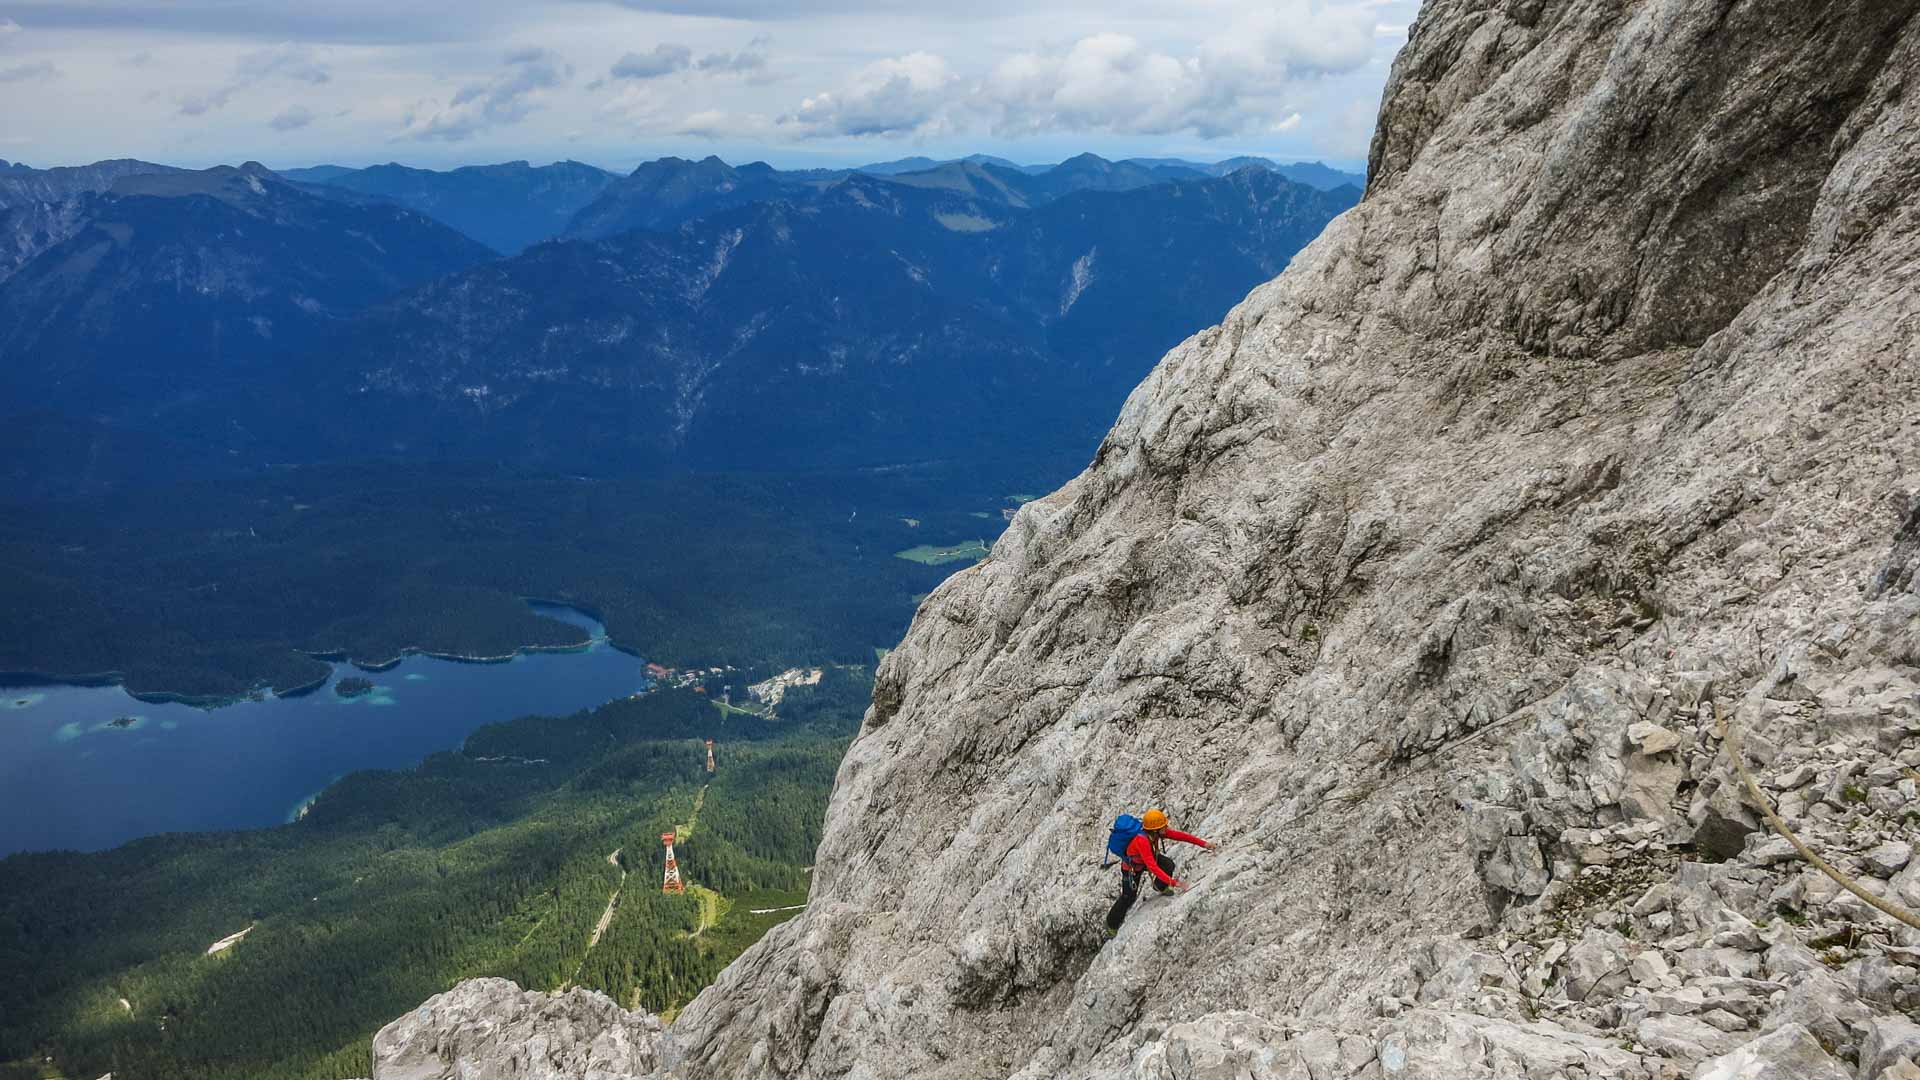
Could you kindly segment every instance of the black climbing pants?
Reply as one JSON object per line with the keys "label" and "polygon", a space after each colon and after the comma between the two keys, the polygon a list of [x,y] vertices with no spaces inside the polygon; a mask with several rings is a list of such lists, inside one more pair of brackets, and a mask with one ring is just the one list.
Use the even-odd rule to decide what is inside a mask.
{"label": "black climbing pants", "polygon": [[[1142,879],[1151,879],[1154,885],[1164,891],[1164,887],[1144,869],[1130,872],[1123,868],[1121,874],[1121,892],[1108,913],[1106,924],[1109,929],[1117,931],[1136,901]],[[1177,877],[1174,859],[1158,855],[1157,860],[1161,868],[1171,877]]]}

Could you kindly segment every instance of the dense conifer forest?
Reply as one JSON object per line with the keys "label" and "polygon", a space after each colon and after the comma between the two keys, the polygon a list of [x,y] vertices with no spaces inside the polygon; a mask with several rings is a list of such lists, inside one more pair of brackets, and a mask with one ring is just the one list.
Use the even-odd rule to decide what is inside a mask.
{"label": "dense conifer forest", "polygon": [[[869,668],[834,667],[817,686],[790,690],[775,720],[721,709],[695,688],[663,690],[566,717],[532,717],[482,728],[458,751],[433,755],[414,770],[355,772],[329,788],[298,823],[268,830],[154,836],[99,854],[43,853],[0,859],[0,1062],[0,1078],[39,1077],[46,1059],[66,1077],[114,1075],[164,1080],[365,1076],[369,1040],[379,1026],[464,977],[499,975],[531,988],[591,987],[627,1005],[674,1012],[737,954],[804,900],[832,776],[872,692]],[[686,895],[661,895],[662,832],[676,832]],[[715,738],[719,768],[707,774],[704,739]]]}
{"label": "dense conifer forest", "polygon": [[1071,464],[1013,467],[964,462],[855,475],[562,476],[480,466],[348,465],[271,469],[0,508],[0,632],[0,671],[70,676],[120,672],[131,692],[231,700],[262,686],[284,691],[311,685],[327,674],[316,653],[378,667],[409,650],[497,658],[523,647],[565,647],[583,642],[581,630],[531,612],[523,597],[552,598],[595,613],[621,648],[676,666],[783,662],[867,662],[902,635],[920,597],[953,570],[893,557],[902,549],[998,536],[1011,492],[1049,490],[1072,474]]}

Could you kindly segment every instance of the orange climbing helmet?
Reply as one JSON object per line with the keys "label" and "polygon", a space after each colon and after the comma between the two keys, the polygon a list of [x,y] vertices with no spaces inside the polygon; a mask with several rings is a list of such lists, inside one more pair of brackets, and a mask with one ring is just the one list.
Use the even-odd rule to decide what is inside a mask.
{"label": "orange climbing helmet", "polygon": [[1146,811],[1141,822],[1143,829],[1150,831],[1159,831],[1168,827],[1168,819],[1164,811],[1158,808],[1151,808]]}

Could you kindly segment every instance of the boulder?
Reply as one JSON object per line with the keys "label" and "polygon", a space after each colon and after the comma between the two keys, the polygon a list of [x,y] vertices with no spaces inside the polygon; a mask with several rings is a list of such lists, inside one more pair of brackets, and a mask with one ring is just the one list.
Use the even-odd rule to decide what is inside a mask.
{"label": "boulder", "polygon": [[1692,1017],[1671,1015],[1651,1015],[1640,1021],[1634,1029],[1634,1038],[1653,1052],[1683,1060],[1696,1061],[1730,1052],[1744,1040],[1741,1036],[1729,1034]]}
{"label": "boulder", "polygon": [[1467,1014],[1418,1010],[1395,1022],[1378,1040],[1377,1059],[1381,1077],[1396,1080],[1444,1080],[1448,1078],[1548,1077],[1582,1071],[1588,1078],[1626,1078],[1646,1075],[1639,1057],[1609,1042],[1548,1022],[1518,1023]]}
{"label": "boulder", "polygon": [[1640,721],[1629,726],[1626,733],[1627,741],[1640,755],[1651,756],[1667,753],[1679,747],[1682,741],[1679,735],[1666,728],[1648,721]]}
{"label": "boulder", "polygon": [[1800,858],[1796,848],[1785,837],[1767,833],[1755,832],[1747,837],[1746,846],[1739,856],[1742,862],[1758,866],[1774,866]]}
{"label": "boulder", "polygon": [[1703,853],[1719,859],[1730,859],[1740,854],[1749,836],[1761,830],[1762,825],[1758,817],[1744,801],[1738,789],[1739,781],[1729,775],[1710,793],[1696,799],[1688,818],[1693,828],[1692,839],[1697,849]]}
{"label": "boulder", "polygon": [[1817,769],[1810,763],[1803,762],[1793,767],[1766,779],[1763,786],[1778,791],[1793,791],[1813,781],[1817,775]]}
{"label": "boulder", "polygon": [[1693,1080],[1848,1080],[1847,1073],[1824,1049],[1808,1030],[1797,1025],[1787,1025],[1751,1041],[1730,1052],[1700,1064],[1693,1073]]}
{"label": "boulder", "polygon": [[1611,995],[1628,984],[1628,941],[1618,933],[1590,928],[1569,951],[1562,966],[1566,994],[1571,1001],[1583,1001],[1596,994]]}
{"label": "boulder", "polygon": [[1365,1060],[1353,1065],[1341,1056],[1341,1036],[1326,1030],[1309,1031],[1288,1042],[1286,1030],[1249,1013],[1231,1012],[1212,1014],[1173,1026],[1129,1055],[1124,1065],[1111,1068],[1110,1075],[1120,1078],[1150,1080],[1332,1080],[1352,1074]]}
{"label": "boulder", "polygon": [[1647,950],[1634,957],[1629,966],[1629,973],[1634,982],[1644,986],[1658,986],[1669,974],[1671,969],[1665,957],[1658,950]]}
{"label": "boulder", "polygon": [[1854,1029],[1868,1020],[1872,1013],[1852,992],[1822,965],[1787,977],[1785,994],[1772,1002],[1760,1026],[1764,1031],[1785,1027],[1797,1027],[1809,1030],[1832,1046],[1847,1045],[1855,1041]]}
{"label": "boulder", "polygon": [[[1619,799],[1622,812],[1631,821],[1664,821],[1674,816],[1671,805],[1684,774],[1684,768],[1675,755],[1668,753],[1654,754],[1635,752],[1627,755]],[[1678,739],[1658,728],[1676,745]],[[1663,741],[1656,739],[1653,744],[1661,745]]]}
{"label": "boulder", "polygon": [[1920,1080],[1920,1065],[1916,1065],[1914,1059],[1902,1057],[1881,1071],[1876,1080]]}
{"label": "boulder", "polygon": [[1861,858],[1868,871],[1882,878],[1891,877],[1908,865],[1912,858],[1913,850],[1910,843],[1900,840],[1890,840],[1876,846],[1863,854]]}
{"label": "boulder", "polygon": [[1867,1022],[1865,1035],[1861,1043],[1856,1080],[1878,1080],[1882,1073],[1902,1059],[1920,1058],[1920,1026],[1904,1016],[1876,1016]]}

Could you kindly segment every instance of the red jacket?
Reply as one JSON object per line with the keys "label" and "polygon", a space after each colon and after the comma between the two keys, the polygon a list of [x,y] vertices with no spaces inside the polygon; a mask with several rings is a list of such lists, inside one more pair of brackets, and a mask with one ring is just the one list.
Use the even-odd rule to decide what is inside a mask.
{"label": "red jacket", "polygon": [[[1127,871],[1147,870],[1163,883],[1171,887],[1177,882],[1159,866],[1149,834],[1143,831],[1135,836],[1129,843],[1123,865]],[[1205,848],[1210,846],[1207,842],[1196,836],[1168,828],[1161,833],[1164,839],[1192,844]]]}

